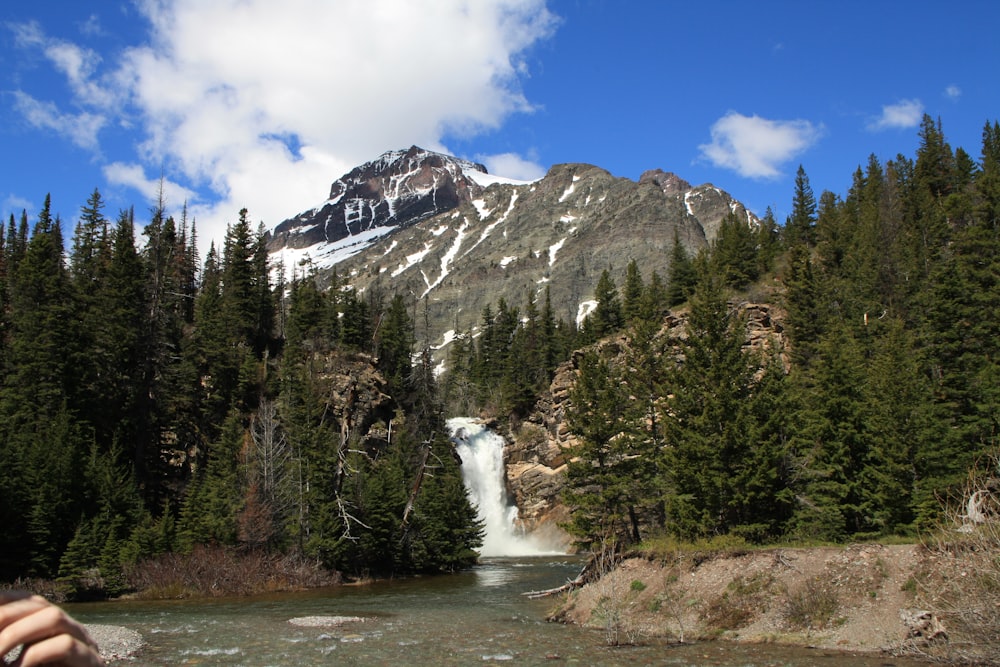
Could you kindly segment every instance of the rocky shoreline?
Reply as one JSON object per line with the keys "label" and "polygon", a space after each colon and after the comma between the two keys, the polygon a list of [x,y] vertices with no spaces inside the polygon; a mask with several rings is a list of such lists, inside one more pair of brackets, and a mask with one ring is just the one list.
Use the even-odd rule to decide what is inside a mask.
{"label": "rocky shoreline", "polygon": [[99,647],[101,656],[108,662],[122,660],[132,657],[145,645],[145,641],[139,632],[122,626],[97,624],[86,624],[84,627]]}

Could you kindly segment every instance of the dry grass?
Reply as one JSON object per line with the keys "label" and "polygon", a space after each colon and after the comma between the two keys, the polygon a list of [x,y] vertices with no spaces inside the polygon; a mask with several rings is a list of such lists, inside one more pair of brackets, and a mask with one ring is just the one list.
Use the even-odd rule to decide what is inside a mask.
{"label": "dry grass", "polygon": [[11,583],[4,583],[0,582],[0,591],[26,591],[36,595],[39,595],[53,602],[62,603],[67,601],[66,588],[53,580],[33,578],[19,578]]}
{"label": "dry grass", "polygon": [[834,622],[840,603],[837,593],[828,585],[828,581],[822,578],[815,577],[810,579],[799,589],[786,595],[785,604],[783,611],[783,619],[790,628],[796,630],[822,630]]}
{"label": "dry grass", "polygon": [[922,606],[940,621],[947,635],[946,640],[931,643],[915,642],[913,651],[940,660],[965,664],[1000,665],[1000,494],[998,490],[1000,462],[994,460],[989,475],[972,476],[965,493],[963,506],[951,512],[950,522],[924,543],[928,553],[927,565],[915,578],[915,588]]}
{"label": "dry grass", "polygon": [[775,581],[772,574],[765,572],[758,572],[748,577],[738,576],[730,582],[724,592],[707,603],[700,613],[700,620],[708,626],[724,630],[736,630],[746,626],[762,613],[767,611]]}
{"label": "dry grass", "polygon": [[260,551],[247,551],[215,547],[198,546],[188,554],[168,553],[127,568],[126,577],[129,587],[137,591],[137,597],[148,599],[168,599],[191,597],[217,597],[302,589],[341,583],[340,575],[325,569],[319,563],[298,557]]}

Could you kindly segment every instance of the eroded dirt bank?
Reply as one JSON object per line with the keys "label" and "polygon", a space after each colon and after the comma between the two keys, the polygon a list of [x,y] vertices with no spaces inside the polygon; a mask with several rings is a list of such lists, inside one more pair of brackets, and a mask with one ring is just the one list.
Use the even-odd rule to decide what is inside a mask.
{"label": "eroded dirt bank", "polygon": [[604,628],[608,641],[624,643],[641,640],[643,636],[657,636],[686,641],[712,638],[754,642],[775,642],[863,652],[911,653],[927,642],[926,636],[943,632],[937,617],[921,614],[916,574],[934,567],[934,557],[920,546],[857,545],[840,548],[781,549],[738,554],[680,555],[669,565],[643,558],[628,558],[599,580],[569,594],[552,619]]}

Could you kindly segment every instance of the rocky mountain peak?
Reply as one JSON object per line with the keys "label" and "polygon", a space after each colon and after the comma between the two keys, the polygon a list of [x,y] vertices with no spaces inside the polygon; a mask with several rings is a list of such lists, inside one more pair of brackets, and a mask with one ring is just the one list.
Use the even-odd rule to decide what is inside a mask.
{"label": "rocky mountain peak", "polygon": [[450,210],[479,196],[484,187],[476,179],[488,175],[483,165],[412,146],[407,150],[385,152],[376,159],[355,168],[332,183],[328,199],[321,205],[278,224],[273,231],[269,243],[269,250],[312,248],[314,259],[333,249],[344,250],[344,239],[366,240],[369,244],[374,238]]}
{"label": "rocky mountain peak", "polygon": [[692,189],[692,185],[675,174],[670,172],[666,172],[660,169],[646,170],[641,176],[639,180],[640,184],[652,183],[661,189],[666,195],[678,195],[683,193]]}

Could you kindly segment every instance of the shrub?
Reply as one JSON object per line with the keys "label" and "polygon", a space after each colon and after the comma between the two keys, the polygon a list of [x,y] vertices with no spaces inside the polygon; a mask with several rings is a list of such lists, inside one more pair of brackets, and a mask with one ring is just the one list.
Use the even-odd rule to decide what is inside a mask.
{"label": "shrub", "polygon": [[317,562],[299,557],[257,550],[242,551],[230,548],[202,546],[198,545],[188,554],[168,553],[136,563],[126,569],[126,577],[129,585],[145,598],[174,598],[200,596],[252,595],[260,593],[308,588],[339,583],[341,579],[339,575],[324,568]]}
{"label": "shrub", "polygon": [[774,583],[773,574],[760,572],[748,578],[741,576],[733,580],[722,595],[711,601],[704,607],[700,615],[702,621],[715,628],[725,630],[734,630],[748,625],[759,614],[766,611],[771,589]]}
{"label": "shrub", "polygon": [[839,602],[837,594],[823,583],[820,578],[812,578],[800,589],[786,596],[784,614],[785,621],[792,629],[801,630],[822,629],[832,621],[839,607]]}

